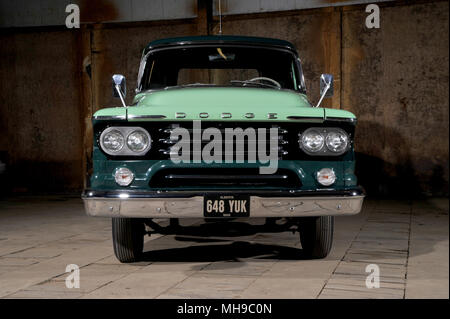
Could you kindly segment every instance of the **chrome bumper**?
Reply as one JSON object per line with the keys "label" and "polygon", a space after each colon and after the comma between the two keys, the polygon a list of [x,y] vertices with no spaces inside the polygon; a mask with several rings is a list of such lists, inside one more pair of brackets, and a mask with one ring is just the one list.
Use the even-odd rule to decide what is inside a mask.
{"label": "chrome bumper", "polygon": [[[203,196],[197,193],[181,192],[170,192],[142,193],[130,192],[126,193],[85,191],[82,196],[87,215],[93,216],[110,217],[157,218],[204,218],[203,211]],[[296,217],[319,216],[336,216],[353,215],[360,212],[363,203],[364,193],[360,187],[342,192],[333,191],[323,192],[291,192],[287,193],[277,192],[256,192],[256,195],[250,194],[250,217]]]}

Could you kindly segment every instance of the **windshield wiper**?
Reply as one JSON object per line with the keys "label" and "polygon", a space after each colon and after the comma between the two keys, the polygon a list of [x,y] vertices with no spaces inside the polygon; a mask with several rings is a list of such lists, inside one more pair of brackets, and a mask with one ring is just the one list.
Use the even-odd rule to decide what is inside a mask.
{"label": "windshield wiper", "polygon": [[279,87],[275,85],[268,84],[259,82],[244,80],[231,80],[230,83],[233,84],[242,84],[242,86],[251,85],[257,85],[265,87],[274,88],[279,89]]}
{"label": "windshield wiper", "polygon": [[181,87],[197,86],[216,86],[216,84],[212,83],[192,83],[188,84],[178,85]]}

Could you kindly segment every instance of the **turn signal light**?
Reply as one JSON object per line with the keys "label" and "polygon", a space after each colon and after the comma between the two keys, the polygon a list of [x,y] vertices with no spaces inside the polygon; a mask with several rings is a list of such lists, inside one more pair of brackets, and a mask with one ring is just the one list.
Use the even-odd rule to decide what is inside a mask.
{"label": "turn signal light", "polygon": [[317,172],[317,180],[320,184],[324,186],[328,186],[332,185],[335,181],[336,180],[336,176],[333,170],[333,169],[328,168],[324,168]]}

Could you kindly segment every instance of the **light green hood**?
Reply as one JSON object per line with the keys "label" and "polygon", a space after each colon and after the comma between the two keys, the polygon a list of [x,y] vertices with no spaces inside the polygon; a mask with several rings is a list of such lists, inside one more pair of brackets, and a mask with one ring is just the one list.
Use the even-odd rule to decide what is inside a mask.
{"label": "light green hood", "polygon": [[[164,121],[183,120],[190,121],[194,120],[211,121],[285,121],[293,122],[294,121],[323,120],[325,116],[348,118],[354,118],[353,114],[345,111],[311,107],[305,95],[290,91],[258,88],[244,88],[222,87],[218,88],[206,87],[191,87],[187,88],[173,88],[165,90],[151,91],[136,95],[133,102],[135,106],[127,107],[127,117],[129,121]],[[185,118],[176,118],[176,113],[185,113]],[[269,118],[269,113],[276,113],[276,118]],[[247,113],[253,113],[254,117],[249,118]],[[206,112],[209,117],[204,117]]]}

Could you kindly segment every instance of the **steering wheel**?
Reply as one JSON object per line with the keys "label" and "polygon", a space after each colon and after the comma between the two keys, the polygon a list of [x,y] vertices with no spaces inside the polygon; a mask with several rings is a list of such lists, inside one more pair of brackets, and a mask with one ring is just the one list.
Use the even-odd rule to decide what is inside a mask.
{"label": "steering wheel", "polygon": [[256,77],[254,78],[253,78],[249,80],[246,81],[250,82],[261,81],[266,81],[270,82],[276,86],[276,87],[281,88],[281,84],[278,82],[270,78],[266,77]]}

